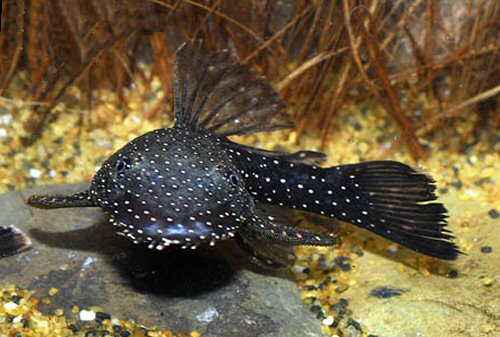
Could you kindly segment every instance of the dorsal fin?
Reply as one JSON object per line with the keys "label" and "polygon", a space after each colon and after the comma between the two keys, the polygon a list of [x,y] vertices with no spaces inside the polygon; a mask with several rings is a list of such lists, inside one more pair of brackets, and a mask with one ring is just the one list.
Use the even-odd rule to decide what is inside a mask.
{"label": "dorsal fin", "polygon": [[254,71],[247,65],[241,64],[236,56],[225,50],[209,55],[202,50],[200,41],[184,43],[176,53],[174,69],[175,103],[175,126],[222,136],[236,135],[264,131],[270,131],[285,128],[291,128],[293,124],[289,116],[284,113],[284,104],[275,91]]}

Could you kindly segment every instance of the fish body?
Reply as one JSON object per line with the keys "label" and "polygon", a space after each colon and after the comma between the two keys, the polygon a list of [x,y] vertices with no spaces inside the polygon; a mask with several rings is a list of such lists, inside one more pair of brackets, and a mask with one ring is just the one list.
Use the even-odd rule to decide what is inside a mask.
{"label": "fish body", "polygon": [[227,50],[210,55],[205,54],[198,43],[186,43],[178,50],[174,70],[175,98],[175,123],[173,127],[152,131],[133,140],[111,156],[93,177],[89,190],[70,196],[32,196],[27,202],[34,207],[47,208],[97,206],[106,212],[119,233],[138,243],[145,243],[151,248],[161,249],[170,245],[194,248],[205,242],[214,245],[217,241],[233,237],[246,248],[252,240],[266,239],[294,244],[335,245],[335,235],[307,231],[281,223],[262,214],[256,208],[262,202],[336,218],[369,230],[422,253],[443,259],[452,260],[458,257],[459,251],[446,227],[446,208],[440,203],[433,203],[435,187],[431,178],[402,163],[391,161],[379,161],[322,168],[314,164],[326,158],[325,154],[309,151],[286,154],[245,146],[229,141],[228,136],[275,130],[293,126],[284,110],[284,104],[268,84]]}

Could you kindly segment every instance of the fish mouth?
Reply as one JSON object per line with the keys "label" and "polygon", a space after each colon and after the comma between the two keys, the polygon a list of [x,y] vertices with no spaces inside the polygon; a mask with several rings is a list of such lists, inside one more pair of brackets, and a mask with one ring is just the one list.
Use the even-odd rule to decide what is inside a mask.
{"label": "fish mouth", "polygon": [[242,219],[238,218],[226,219],[226,216],[217,219],[213,217],[207,218],[205,217],[177,219],[167,218],[166,221],[156,221],[148,223],[143,223],[120,220],[112,216],[109,221],[117,227],[117,233],[128,238],[135,244],[147,244],[150,249],[162,250],[167,247],[174,245],[179,246],[184,249],[195,249],[202,244],[207,243],[213,247],[217,241],[225,240],[234,237],[238,229]]}

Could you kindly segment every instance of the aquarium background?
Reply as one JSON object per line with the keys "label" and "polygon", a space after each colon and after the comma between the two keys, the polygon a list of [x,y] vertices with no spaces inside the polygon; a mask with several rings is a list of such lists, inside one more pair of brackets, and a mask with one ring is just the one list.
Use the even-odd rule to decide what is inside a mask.
{"label": "aquarium background", "polygon": [[[378,1],[101,1],[3,1],[0,40],[0,219],[0,225],[14,225],[26,231],[32,240],[32,250],[0,260],[0,337],[18,333],[63,336],[111,333],[138,336],[500,336],[499,242],[500,208],[500,115],[498,106],[500,87],[500,3],[494,0]],[[337,231],[343,242],[336,248],[299,247],[286,271],[262,270],[229,243],[194,255],[136,250],[108,229],[98,211],[92,209],[52,211],[33,210],[24,205],[25,198],[33,193],[80,191],[109,154],[146,131],[173,124],[173,56],[182,42],[200,38],[206,51],[231,50],[263,76],[282,97],[295,123],[294,129],[233,138],[248,145],[282,151],[315,150],[328,154],[327,166],[381,159],[399,160],[431,174],[436,181],[438,194],[448,209],[450,226],[464,255],[455,262],[445,263],[416,253],[350,225],[301,213],[293,214],[288,221],[301,227]]]}

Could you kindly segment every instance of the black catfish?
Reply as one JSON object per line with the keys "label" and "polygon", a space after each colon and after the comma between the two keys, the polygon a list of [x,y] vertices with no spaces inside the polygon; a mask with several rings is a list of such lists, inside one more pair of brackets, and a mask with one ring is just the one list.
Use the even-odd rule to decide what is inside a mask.
{"label": "black catfish", "polygon": [[29,205],[40,208],[78,207],[97,206],[103,209],[118,232],[136,243],[146,243],[151,248],[162,249],[170,245],[179,245],[184,248],[195,248],[204,242],[213,245],[219,240],[235,237],[244,245],[251,239],[259,238],[305,245],[335,245],[336,239],[333,235],[311,232],[277,222],[257,211],[257,203],[268,203],[336,218],[366,229],[421,253],[446,260],[455,260],[460,252],[446,226],[447,211],[442,203],[436,203],[435,186],[429,176],[417,172],[407,165],[393,161],[376,161],[322,168],[310,163],[326,157],[321,153],[308,151],[286,154],[241,145],[229,140],[228,136],[293,127],[290,119],[284,112],[284,104],[272,88],[248,66],[240,63],[236,57],[226,50],[209,55],[205,54],[197,42],[183,44],[177,51],[174,72],[175,96],[175,122],[173,127],[155,130],[138,137],[110,156],[94,176],[88,190],[74,195],[33,196],[28,199]]}

